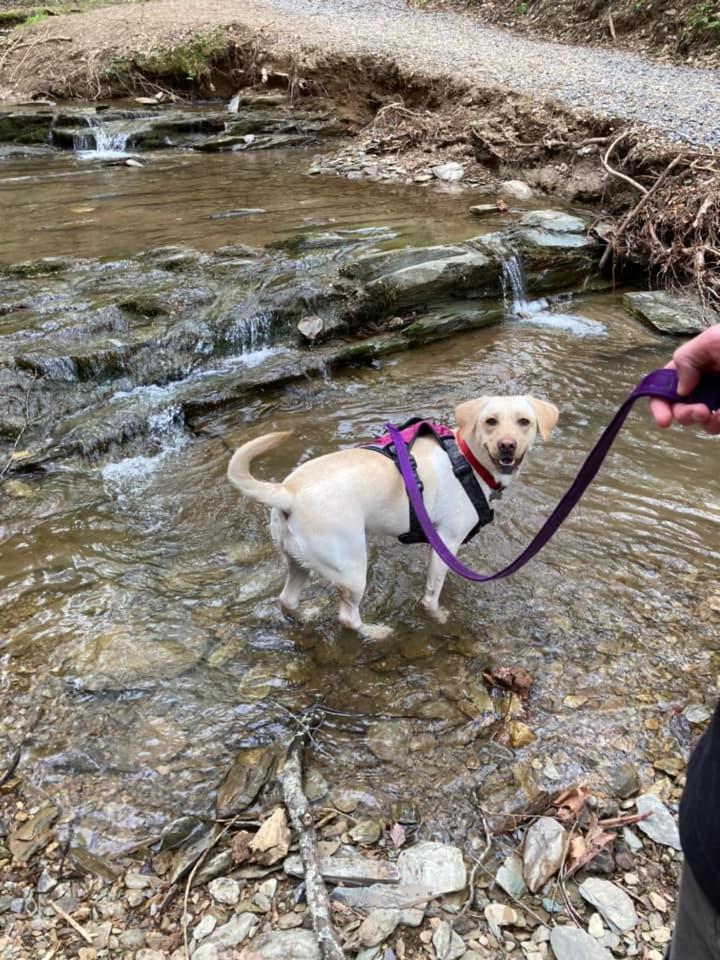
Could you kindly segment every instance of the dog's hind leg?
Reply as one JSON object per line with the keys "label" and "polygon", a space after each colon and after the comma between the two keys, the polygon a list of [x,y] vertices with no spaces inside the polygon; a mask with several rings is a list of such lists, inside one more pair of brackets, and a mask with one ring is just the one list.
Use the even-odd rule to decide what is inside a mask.
{"label": "dog's hind leg", "polygon": [[287,573],[285,582],[282,590],[279,596],[279,601],[283,610],[289,613],[293,613],[297,610],[300,600],[300,595],[303,587],[309,575],[309,571],[303,567],[290,556],[286,554],[287,568]]}

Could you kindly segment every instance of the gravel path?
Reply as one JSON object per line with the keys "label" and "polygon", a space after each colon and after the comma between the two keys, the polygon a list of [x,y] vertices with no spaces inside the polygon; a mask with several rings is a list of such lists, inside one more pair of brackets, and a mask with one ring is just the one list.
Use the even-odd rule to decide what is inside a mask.
{"label": "gravel path", "polygon": [[[645,122],[675,139],[699,145],[720,146],[720,87],[718,71],[657,64],[639,55],[533,40],[482,24],[459,13],[425,11],[406,6],[401,0],[246,0],[150,0],[141,4],[100,8],[82,14],[51,18],[52,32],[73,39],[62,43],[56,54],[67,59],[105,50],[132,50],[158,39],[208,26],[236,23],[275,34],[280,50],[310,45],[326,53],[375,55],[393,58],[401,68],[427,76],[444,76],[505,85],[517,91],[551,98],[598,113]],[[44,65],[32,66],[39,83]],[[7,72],[12,77],[12,61]]]}
{"label": "gravel path", "polygon": [[319,42],[341,45],[344,51],[383,54],[394,57],[400,65],[425,74],[444,74],[505,85],[518,91],[552,97],[573,106],[588,108],[595,112],[648,123],[674,138],[696,144],[720,146],[720,78],[718,71],[657,64],[639,55],[527,39],[495,27],[483,25],[459,13],[423,11],[405,6],[404,0],[381,0],[372,4],[361,0],[268,0],[268,6],[303,19],[302,32],[311,32]]}

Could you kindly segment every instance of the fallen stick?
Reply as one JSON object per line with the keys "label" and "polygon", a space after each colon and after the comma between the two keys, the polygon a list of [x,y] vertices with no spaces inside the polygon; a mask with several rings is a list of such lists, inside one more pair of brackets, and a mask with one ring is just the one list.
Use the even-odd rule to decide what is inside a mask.
{"label": "fallen stick", "polygon": [[53,910],[87,943],[92,946],[93,945],[93,941],[91,937],[76,920],[62,909],[56,902],[50,900],[49,903]]}
{"label": "fallen stick", "polygon": [[298,836],[299,848],[305,872],[306,898],[316,936],[323,960],[347,960],[333,923],[327,891],[320,871],[313,814],[302,788],[302,754],[311,737],[312,730],[318,726],[322,718],[320,711],[309,710],[302,718],[302,724],[289,746],[282,778],[283,797],[292,825]]}

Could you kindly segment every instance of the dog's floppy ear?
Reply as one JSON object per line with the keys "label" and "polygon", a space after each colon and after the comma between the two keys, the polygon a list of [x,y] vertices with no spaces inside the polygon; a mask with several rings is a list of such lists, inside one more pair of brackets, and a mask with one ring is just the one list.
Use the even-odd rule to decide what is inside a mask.
{"label": "dog's floppy ear", "polygon": [[559,416],[559,411],[556,406],[548,402],[537,399],[531,396],[527,396],[527,400],[532,404],[536,417],[539,431],[543,439],[546,441],[556,424]]}
{"label": "dog's floppy ear", "polygon": [[487,397],[481,397],[463,402],[455,408],[455,420],[461,435],[466,439],[472,435],[480,410],[487,400]]}

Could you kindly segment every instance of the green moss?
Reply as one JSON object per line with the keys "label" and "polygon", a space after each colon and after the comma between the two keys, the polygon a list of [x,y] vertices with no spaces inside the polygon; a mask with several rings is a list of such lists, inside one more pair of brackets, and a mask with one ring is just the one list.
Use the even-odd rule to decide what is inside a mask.
{"label": "green moss", "polygon": [[137,53],[131,59],[114,60],[106,72],[111,79],[129,78],[140,71],[144,76],[171,81],[201,82],[209,77],[213,66],[227,53],[228,43],[224,30],[220,28],[206,31],[199,31],[191,36],[187,41],[166,47],[159,47],[146,53]]}

